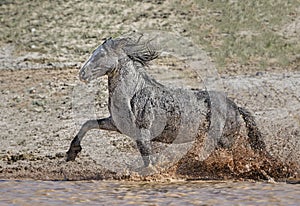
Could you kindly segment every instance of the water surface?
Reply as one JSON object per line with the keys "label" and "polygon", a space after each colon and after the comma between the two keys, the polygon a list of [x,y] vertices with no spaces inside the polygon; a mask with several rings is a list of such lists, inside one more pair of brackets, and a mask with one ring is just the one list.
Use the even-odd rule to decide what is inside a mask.
{"label": "water surface", "polygon": [[198,181],[161,183],[113,181],[39,181],[27,180],[21,181],[3,180],[0,183],[0,205],[65,205],[69,204],[82,205],[174,205],[256,205],[299,205],[300,199],[300,185],[294,184],[277,183],[273,184],[269,183],[233,182],[229,181],[225,182]]}

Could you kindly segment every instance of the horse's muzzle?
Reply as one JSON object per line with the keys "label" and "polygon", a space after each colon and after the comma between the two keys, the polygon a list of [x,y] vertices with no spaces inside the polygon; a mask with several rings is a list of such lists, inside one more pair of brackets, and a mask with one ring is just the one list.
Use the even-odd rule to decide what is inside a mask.
{"label": "horse's muzzle", "polygon": [[88,83],[90,80],[90,78],[86,76],[86,75],[85,71],[80,71],[79,76],[80,81],[85,82],[83,83]]}

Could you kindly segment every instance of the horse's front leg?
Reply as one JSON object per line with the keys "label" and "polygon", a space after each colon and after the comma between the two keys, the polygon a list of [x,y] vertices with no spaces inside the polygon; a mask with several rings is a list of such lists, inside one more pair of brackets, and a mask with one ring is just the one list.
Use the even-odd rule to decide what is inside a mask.
{"label": "horse's front leg", "polygon": [[89,120],[84,123],[80,130],[77,134],[72,141],[69,149],[67,152],[66,162],[67,161],[74,161],[77,155],[82,149],[82,148],[80,145],[82,139],[87,132],[92,129],[100,129],[114,131],[118,131],[118,130],[113,123],[110,117],[109,118],[105,118],[96,120]]}
{"label": "horse's front leg", "polygon": [[151,139],[150,131],[147,129],[142,129],[141,128],[140,133],[136,140],[137,146],[140,153],[142,157],[144,165],[144,167],[147,167],[152,166],[151,157],[152,154]]}

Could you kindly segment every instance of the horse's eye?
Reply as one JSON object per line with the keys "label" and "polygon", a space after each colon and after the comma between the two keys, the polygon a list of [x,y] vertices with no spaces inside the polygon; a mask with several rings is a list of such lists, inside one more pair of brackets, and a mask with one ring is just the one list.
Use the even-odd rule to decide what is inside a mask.
{"label": "horse's eye", "polygon": [[98,57],[103,58],[101,57],[105,57],[105,54],[104,53],[100,53],[99,52]]}

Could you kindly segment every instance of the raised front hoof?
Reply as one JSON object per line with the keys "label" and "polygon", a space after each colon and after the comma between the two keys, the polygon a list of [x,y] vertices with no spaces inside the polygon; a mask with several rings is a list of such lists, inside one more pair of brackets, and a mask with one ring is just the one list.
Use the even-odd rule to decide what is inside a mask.
{"label": "raised front hoof", "polygon": [[66,159],[67,163],[69,161],[75,161],[76,158],[78,153],[82,150],[82,148],[79,144],[79,146],[73,146],[72,148],[72,145],[68,151],[67,151],[66,155]]}

